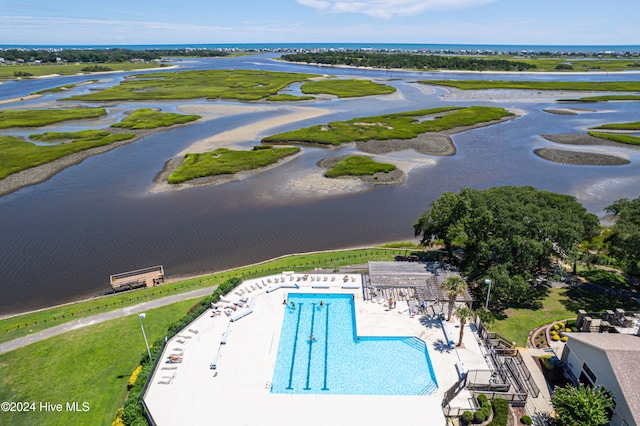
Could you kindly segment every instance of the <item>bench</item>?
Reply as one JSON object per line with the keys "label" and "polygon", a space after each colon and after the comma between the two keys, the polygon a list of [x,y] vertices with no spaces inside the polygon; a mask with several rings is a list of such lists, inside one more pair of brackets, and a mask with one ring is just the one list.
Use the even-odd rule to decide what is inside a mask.
{"label": "bench", "polygon": [[218,351],[210,365],[210,369],[216,369],[217,367],[217,363],[221,355],[221,353],[222,352]]}
{"label": "bench", "polygon": [[462,362],[458,361],[455,365],[459,378],[461,379],[465,377],[466,373],[463,366]]}

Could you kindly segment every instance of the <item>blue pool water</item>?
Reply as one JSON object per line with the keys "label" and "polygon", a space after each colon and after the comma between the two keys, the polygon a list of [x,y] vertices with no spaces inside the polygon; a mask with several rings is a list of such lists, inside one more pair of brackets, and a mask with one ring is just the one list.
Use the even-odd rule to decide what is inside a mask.
{"label": "blue pool water", "polygon": [[[369,395],[424,395],[432,393],[438,388],[425,342],[414,337],[360,337],[356,336],[354,300],[351,295],[305,294],[288,294],[289,305],[284,309],[284,317],[272,383],[271,392],[281,394],[346,394]],[[290,306],[293,301],[295,309]]]}

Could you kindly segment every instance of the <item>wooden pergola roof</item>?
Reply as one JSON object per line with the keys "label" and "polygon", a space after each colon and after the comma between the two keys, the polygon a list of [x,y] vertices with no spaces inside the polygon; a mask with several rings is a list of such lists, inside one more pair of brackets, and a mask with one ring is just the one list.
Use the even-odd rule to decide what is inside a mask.
{"label": "wooden pergola roof", "polygon": [[[441,284],[446,279],[451,276],[461,276],[456,268],[444,262],[369,262],[369,286],[376,288],[414,288],[419,300],[440,302],[449,300],[446,290],[442,289]],[[474,301],[467,290],[463,295],[458,296],[456,300],[460,302],[470,302]]]}

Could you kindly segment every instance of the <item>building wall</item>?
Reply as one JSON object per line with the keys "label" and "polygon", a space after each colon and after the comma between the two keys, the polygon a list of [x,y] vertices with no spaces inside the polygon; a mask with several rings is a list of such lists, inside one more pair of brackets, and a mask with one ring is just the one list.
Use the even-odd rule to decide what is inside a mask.
{"label": "building wall", "polygon": [[614,426],[637,426],[632,416],[627,403],[623,396],[622,392],[613,370],[604,351],[585,344],[570,337],[565,348],[568,354],[562,353],[565,360],[565,368],[570,372],[574,379],[579,379],[583,372],[583,365],[586,363],[588,367],[597,378],[593,384],[596,386],[602,386],[613,394],[616,405],[613,417],[610,424]]}

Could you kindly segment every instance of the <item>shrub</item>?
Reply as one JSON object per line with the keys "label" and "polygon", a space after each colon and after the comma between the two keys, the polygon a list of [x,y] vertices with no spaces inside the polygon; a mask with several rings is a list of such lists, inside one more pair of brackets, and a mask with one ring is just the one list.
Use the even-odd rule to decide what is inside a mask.
{"label": "shrub", "polygon": [[461,417],[461,419],[464,424],[468,424],[472,421],[474,417],[474,413],[471,413],[473,412],[466,410],[468,411],[464,411]]}
{"label": "shrub", "polygon": [[560,326],[558,324],[554,324],[553,326],[553,330],[556,331],[560,329]]}
{"label": "shrub", "polygon": [[566,336],[562,336],[560,340],[563,342],[567,342],[568,341],[568,337]]}
{"label": "shrub", "polygon": [[31,73],[23,71],[14,71],[14,77],[31,77],[32,75]]}
{"label": "shrub", "polygon": [[552,335],[551,337],[553,341],[557,341],[560,340],[560,336],[556,334]]}
{"label": "shrub", "polygon": [[477,424],[483,423],[483,422],[487,420],[486,412],[482,409],[477,411],[474,414],[474,418],[473,422]]}
{"label": "shrub", "polygon": [[557,324],[559,328],[559,329],[563,329],[565,328],[565,324],[563,323],[559,323]]}
{"label": "shrub", "polygon": [[81,69],[81,71],[86,72],[102,72],[113,71],[113,69],[106,66],[94,65],[92,66],[88,66]]}
{"label": "shrub", "polygon": [[482,423],[488,419],[491,413],[491,405],[488,400],[487,396],[484,394],[480,394],[477,396],[477,400],[480,406],[480,409],[476,411],[473,415],[473,423]]}
{"label": "shrub", "polygon": [[570,328],[567,328],[563,331],[566,333],[567,333],[574,331]]}
{"label": "shrub", "polygon": [[520,423],[526,425],[532,425],[533,423],[533,421],[530,416],[524,415],[520,418]]}
{"label": "shrub", "polygon": [[504,399],[500,398],[495,398],[491,400],[491,405],[493,409],[493,418],[489,425],[490,426],[507,426],[509,417],[509,408],[508,401]]}
{"label": "shrub", "polygon": [[123,408],[119,408],[116,413],[116,416],[111,425],[112,426],[125,426],[125,424],[122,419],[123,413],[124,412]]}
{"label": "shrub", "polygon": [[548,370],[554,370],[555,366],[553,364],[550,360],[551,359],[551,355],[545,355],[541,357],[541,362],[544,367]]}
{"label": "shrub", "polygon": [[128,389],[131,389],[135,384],[139,375],[142,370],[142,365],[139,365],[133,372],[130,377],[128,383]]}

